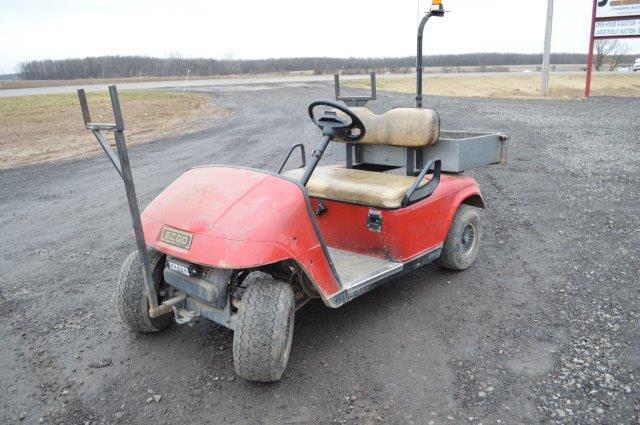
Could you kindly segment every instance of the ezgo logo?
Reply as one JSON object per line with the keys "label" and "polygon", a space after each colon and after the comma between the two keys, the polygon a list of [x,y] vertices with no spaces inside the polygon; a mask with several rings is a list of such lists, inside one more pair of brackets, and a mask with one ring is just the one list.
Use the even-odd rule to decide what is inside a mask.
{"label": "ezgo logo", "polygon": [[599,7],[603,7],[603,6],[607,5],[607,4],[609,0],[599,0],[598,5]]}

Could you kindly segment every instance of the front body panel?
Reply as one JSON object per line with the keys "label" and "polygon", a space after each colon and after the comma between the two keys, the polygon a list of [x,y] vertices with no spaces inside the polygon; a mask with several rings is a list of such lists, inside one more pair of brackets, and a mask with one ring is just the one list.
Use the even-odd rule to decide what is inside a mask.
{"label": "front body panel", "polygon": [[[227,269],[243,269],[266,265],[289,259],[295,260],[309,275],[322,295],[329,297],[340,289],[316,232],[307,205],[307,200],[304,190],[295,182],[258,170],[228,167],[209,166],[192,169],[186,172],[165,189],[143,212],[142,221],[147,245],[169,255],[192,263]],[[184,249],[187,239],[190,248]],[[181,240],[176,235],[186,237]]]}

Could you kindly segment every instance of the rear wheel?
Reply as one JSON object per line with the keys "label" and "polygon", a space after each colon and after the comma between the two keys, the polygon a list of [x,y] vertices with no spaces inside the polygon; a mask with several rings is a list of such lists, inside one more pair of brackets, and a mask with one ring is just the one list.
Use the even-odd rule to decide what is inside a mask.
{"label": "rear wheel", "polygon": [[233,340],[233,354],[236,373],[247,380],[265,382],[272,382],[280,379],[287,365],[291,347],[294,327],[295,309],[295,299],[293,289],[289,284],[266,277],[256,281],[247,287],[239,303]]}
{"label": "rear wheel", "polygon": [[465,270],[473,264],[477,255],[480,243],[481,231],[480,218],[476,208],[463,204],[457,210],[442,248],[441,256],[438,261],[441,266],[447,269],[457,271]]}
{"label": "rear wheel", "polygon": [[[146,287],[144,281],[144,272],[138,251],[136,250],[129,255],[122,266],[117,282],[116,293],[116,302],[118,315],[122,323],[133,331],[145,333],[158,332],[168,327],[172,320],[172,315],[164,315],[157,318],[150,318],[148,313],[149,307]],[[155,250],[149,250],[149,256],[153,279],[157,290],[162,281],[165,262],[165,255]]]}

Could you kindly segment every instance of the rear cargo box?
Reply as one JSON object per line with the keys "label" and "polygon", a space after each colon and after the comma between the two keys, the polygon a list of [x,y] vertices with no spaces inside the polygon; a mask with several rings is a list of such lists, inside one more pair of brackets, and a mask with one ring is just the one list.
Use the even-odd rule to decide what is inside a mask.
{"label": "rear cargo box", "polygon": [[[493,164],[506,164],[507,158],[507,142],[508,136],[498,133],[459,131],[450,131],[442,130],[439,139],[433,147],[418,148],[423,152],[424,164],[432,159],[438,158],[442,160],[442,172],[459,173],[469,169],[481,167]],[[356,143],[350,144],[345,150],[345,145],[341,143],[335,143],[330,146],[332,158],[338,161],[347,161],[347,150],[352,149],[351,157],[354,163],[378,164],[383,166],[400,167],[406,166],[409,152],[406,148],[382,145],[360,145]],[[416,154],[415,149],[412,154]]]}
{"label": "rear cargo box", "polygon": [[470,169],[493,164],[505,164],[507,159],[507,136],[499,133],[488,133],[461,131],[441,131],[439,140],[436,145],[422,149],[425,161],[439,157],[442,161],[442,171],[457,173]]}

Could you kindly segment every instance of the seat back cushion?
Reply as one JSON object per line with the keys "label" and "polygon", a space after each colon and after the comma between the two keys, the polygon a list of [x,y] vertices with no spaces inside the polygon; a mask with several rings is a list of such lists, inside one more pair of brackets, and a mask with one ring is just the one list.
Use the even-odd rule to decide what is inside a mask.
{"label": "seat back cushion", "polygon": [[395,108],[379,115],[375,114],[369,109],[365,107],[355,107],[350,109],[363,121],[366,132],[363,138],[357,144],[372,144],[405,147],[423,147],[435,145],[439,138],[440,126],[440,119],[437,111],[431,109],[413,108]]}

